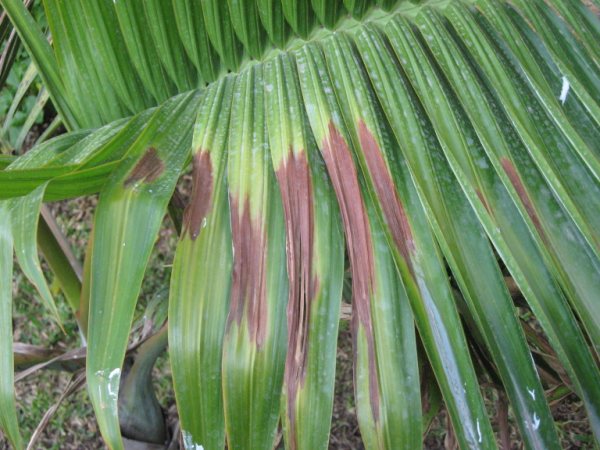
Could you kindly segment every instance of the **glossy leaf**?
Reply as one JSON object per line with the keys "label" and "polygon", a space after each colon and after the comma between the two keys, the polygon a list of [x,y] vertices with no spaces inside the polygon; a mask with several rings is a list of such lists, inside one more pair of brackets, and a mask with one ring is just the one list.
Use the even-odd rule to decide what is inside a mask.
{"label": "glossy leaf", "polygon": [[[90,275],[90,298],[88,332],[88,347],[86,370],[88,388],[102,434],[109,447],[113,449],[123,449],[117,415],[117,403],[120,374],[136,302],[146,265],[178,176],[190,152],[193,117],[199,102],[199,95],[189,94],[166,104],[157,111],[143,132],[130,149],[127,156],[111,176],[108,187],[101,195],[95,218]],[[122,277],[122,270],[127,270],[128,276]],[[172,132],[177,138],[172,139]]]}
{"label": "glossy leaf", "polygon": [[[504,382],[517,414],[521,419],[523,437],[533,446],[540,445],[551,447],[556,438],[550,413],[542,396],[543,390],[534,367],[519,323],[516,319],[512,300],[509,296],[501,273],[484,231],[446,163],[436,140],[425,132],[427,119],[409,92],[407,81],[396,71],[384,68],[394,66],[389,54],[380,50],[384,44],[383,36],[374,30],[359,35],[359,49],[364,50],[363,59],[368,69],[380,81],[375,87],[398,139],[418,189],[436,237],[466,299],[470,314],[481,333]],[[401,114],[397,113],[401,104],[415,105]],[[534,393],[528,397],[522,394],[523,383]],[[440,110],[440,117],[447,119],[452,116],[452,112]],[[395,91],[396,95],[383,96],[387,89]],[[424,71],[430,68],[420,59]],[[429,72],[429,81],[435,76],[433,72]],[[512,376],[515,372],[519,373],[518,380]],[[438,93],[430,88],[432,97]],[[430,106],[424,95],[425,105]]]}
{"label": "glossy leaf", "polygon": [[[25,271],[42,287],[35,238],[40,202],[100,192],[100,205],[85,266],[79,311],[83,333],[89,309],[88,383],[107,446],[121,449],[116,405],[117,383],[146,262],[167,206],[183,226],[172,275],[169,332],[174,383],[184,446],[191,448],[273,448],[280,419],[287,448],[326,448],[332,408],[336,336],[343,281],[352,286],[356,408],[365,448],[419,448],[422,430],[440,407],[439,393],[432,394],[434,407],[421,412],[437,383],[459,444],[466,448],[495,448],[496,441],[480,391],[479,374],[485,370],[509,400],[524,444],[529,448],[558,448],[559,440],[538,374],[551,384],[560,381],[582,399],[595,437],[600,436],[598,366],[600,319],[596,299],[600,286],[600,160],[598,4],[576,0],[343,0],[214,0],[43,2],[53,46],[18,0],[0,0],[32,57],[49,96],[70,132],[16,158],[0,158],[0,197],[17,206],[9,228]],[[173,195],[175,182],[192,161],[191,199],[183,214]],[[510,294],[520,294],[547,338],[536,338],[530,325],[520,320]],[[14,438],[13,393],[3,397],[5,423]],[[503,280],[508,273],[514,282],[509,293]],[[351,268],[344,281],[346,258]]]}
{"label": "glossy leaf", "polygon": [[[588,185],[585,189],[574,187],[581,177],[588,175],[577,159],[569,158],[569,151],[565,144],[564,138],[556,128],[547,128],[545,133],[540,132],[541,126],[538,114],[524,116],[522,98],[531,98],[530,107],[544,114],[534,102],[524,84],[513,77],[513,84],[502,84],[505,89],[495,90],[505,107],[509,117],[537,170],[526,162],[529,158],[522,152],[523,146],[514,144],[509,147],[512,158],[519,158],[514,163],[500,158],[500,165],[515,193],[531,221],[535,222],[537,213],[543,216],[539,230],[550,242],[544,246],[553,253],[559,269],[559,278],[590,334],[597,351],[600,337],[598,333],[600,320],[599,313],[592,300],[590,287],[599,284],[600,273],[597,268],[599,263],[595,232],[580,212],[584,212],[587,217],[595,217],[593,209],[598,200],[589,196],[590,203],[580,200],[598,189],[599,185],[588,177]],[[473,26],[477,27],[470,16],[463,11],[453,10],[449,19],[458,22],[457,29],[467,43],[474,43]],[[491,62],[493,52],[486,50],[485,57],[490,63],[482,63],[482,67],[490,67],[488,74],[492,77]],[[554,161],[556,157],[567,159],[563,164],[550,166],[548,161]],[[566,168],[574,171],[581,170],[581,176],[567,176]],[[484,50],[473,44],[474,51],[483,58]],[[510,69],[509,65],[499,60],[495,66]],[[569,183],[570,196],[562,184],[561,179]],[[571,217],[577,228],[571,227],[565,214]],[[540,185],[540,174],[549,186]],[[555,193],[555,202],[548,193],[549,189]],[[553,158],[541,152],[554,151]],[[557,176],[557,170],[561,171],[560,180]],[[568,245],[564,236],[569,235]],[[521,103],[519,108],[513,102]],[[481,45],[487,41],[480,39]],[[564,149],[561,153],[555,149]],[[495,79],[501,84],[500,78]],[[537,189],[531,188],[537,184]],[[521,172],[516,171],[517,166]]]}
{"label": "glossy leaf", "polygon": [[208,89],[197,116],[193,141],[193,181],[192,194],[184,215],[184,226],[174,259],[169,302],[169,332],[170,354],[174,385],[184,444],[190,448],[201,445],[205,448],[223,448],[225,441],[225,429],[223,409],[221,367],[222,344],[230,296],[232,260],[231,234],[225,173],[227,161],[227,129],[231,104],[232,79],[226,79]]}
{"label": "glossy leaf", "polygon": [[292,449],[327,449],[333,403],[338,323],[344,270],[344,250],[337,204],[300,103],[300,93],[294,61],[283,56],[265,66],[265,81],[267,120],[271,156],[283,203],[286,229],[287,267],[289,282],[289,293],[287,309],[288,334],[287,353],[282,400],[282,422],[286,447]]}
{"label": "glossy leaf", "polygon": [[269,450],[273,447],[278,420],[285,359],[286,322],[285,317],[288,284],[285,261],[285,236],[283,208],[276,184],[267,144],[267,134],[264,103],[263,74],[260,66],[255,66],[239,75],[233,92],[227,173],[232,239],[234,254],[230,304],[223,346],[223,391],[228,448]]}

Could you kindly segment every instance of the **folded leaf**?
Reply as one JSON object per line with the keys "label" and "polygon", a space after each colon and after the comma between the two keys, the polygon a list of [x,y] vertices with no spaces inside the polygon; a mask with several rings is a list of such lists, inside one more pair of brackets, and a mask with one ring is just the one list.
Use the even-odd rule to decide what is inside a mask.
{"label": "folded leaf", "polygon": [[337,337],[344,270],[344,251],[339,212],[334,194],[311,133],[300,100],[300,93],[294,61],[285,55],[265,66],[265,82],[267,121],[271,156],[283,203],[286,231],[287,267],[289,282],[289,292],[287,309],[288,337],[282,404],[282,421],[286,446],[291,449],[326,449],[328,445],[334,390]]}
{"label": "folded leaf", "polygon": [[225,172],[227,161],[227,130],[232,98],[232,79],[226,79],[208,89],[197,116],[193,142],[192,194],[184,214],[182,234],[177,247],[172,269],[169,308],[169,331],[170,357],[174,386],[184,443],[189,448],[196,448],[199,444],[206,449],[223,448],[225,441],[225,429],[222,393],[222,346],[230,295],[232,257],[231,235]]}
{"label": "folded leaf", "polygon": [[283,208],[276,185],[267,144],[262,67],[255,66],[239,75],[234,89],[229,134],[229,152],[227,174],[234,258],[231,285],[231,298],[223,347],[223,389],[228,448],[255,450],[273,448],[277,427],[285,361],[286,311],[288,284],[285,261],[285,234]]}

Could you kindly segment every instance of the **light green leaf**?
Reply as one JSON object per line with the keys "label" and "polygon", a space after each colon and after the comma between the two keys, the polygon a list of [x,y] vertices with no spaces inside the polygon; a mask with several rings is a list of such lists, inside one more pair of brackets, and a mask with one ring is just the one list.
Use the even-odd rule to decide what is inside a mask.
{"label": "light green leaf", "polygon": [[271,163],[267,140],[262,71],[260,66],[253,66],[238,76],[233,93],[227,174],[234,258],[231,285],[231,298],[223,347],[223,390],[228,448],[255,450],[273,448],[277,427],[285,361],[286,309],[288,286],[285,261],[285,234],[283,209]]}
{"label": "light green leaf", "polygon": [[184,444],[193,449],[200,445],[207,449],[224,447],[225,442],[225,427],[223,407],[221,369],[223,336],[229,307],[232,259],[231,233],[225,172],[227,161],[227,130],[231,108],[232,80],[227,78],[208,89],[198,112],[193,139],[193,184],[190,202],[185,211],[182,233],[174,258],[169,301],[169,334],[171,367]]}
{"label": "light green leaf", "polygon": [[0,427],[15,448],[19,449],[23,448],[23,442],[19,430],[15,399],[14,378],[13,343],[12,322],[12,286],[13,264],[13,243],[11,225],[9,202],[1,200],[0,205],[0,372],[2,376],[0,380]]}
{"label": "light green leaf", "polygon": [[101,194],[95,218],[91,263],[87,361],[86,368],[88,388],[102,434],[110,449],[122,449],[117,412],[117,402],[120,374],[134,311],[147,262],[176,182],[190,151],[193,118],[201,96],[192,93],[168,102],[156,112],[145,129],[132,146],[126,157],[111,176],[110,181]]}
{"label": "light green leaf", "polygon": [[38,223],[42,201],[46,185],[43,184],[27,195],[12,200],[11,216],[12,230],[16,255],[20,268],[37,290],[45,307],[47,308],[57,323],[62,324],[53,297],[47,284],[39,262],[37,246],[37,235]]}

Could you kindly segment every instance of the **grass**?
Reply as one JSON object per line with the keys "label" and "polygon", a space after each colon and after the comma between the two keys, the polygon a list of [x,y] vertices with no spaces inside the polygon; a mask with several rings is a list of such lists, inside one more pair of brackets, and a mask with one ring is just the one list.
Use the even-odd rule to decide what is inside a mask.
{"label": "grass", "polygon": [[[66,303],[61,294],[56,297],[58,309],[64,324],[65,333],[53,322],[48,320],[48,316],[39,302],[35,290],[24,278],[22,274],[17,273],[15,279],[14,306],[14,341],[63,350],[79,347],[78,334],[75,322],[70,316],[70,312]],[[68,398],[61,404],[38,442],[36,448],[47,449],[79,448],[84,449],[103,448],[86,390],[82,389]],[[21,432],[28,438],[36,428],[46,411],[56,402],[71,378],[71,374],[50,370],[45,370],[37,372],[16,385]],[[3,441],[0,436],[0,448]]]}
{"label": "grass", "polygon": [[[65,333],[52,321],[38,300],[36,291],[17,268],[14,278],[13,336],[15,341],[65,351],[80,346],[76,323],[64,298],[60,292],[55,292],[57,306],[62,320]],[[86,389],[82,389],[62,403],[44,431],[37,448],[44,449],[84,449],[105,448],[100,438]],[[17,397],[22,433],[28,438],[35,429],[45,413],[56,401],[71,378],[71,374],[44,369],[17,383]],[[150,261],[137,309],[136,320],[141,320],[148,304],[153,303],[165,316],[169,292],[165,290],[170,274],[170,265],[176,241],[174,231],[169,227],[163,227]],[[93,210],[98,199],[94,196],[86,199],[76,199],[53,204],[51,208],[72,246],[77,257],[82,260],[91,227]],[[168,355],[164,354],[156,363],[157,396],[163,405],[174,405],[174,395],[172,391]],[[43,263],[48,280],[53,278]],[[3,440],[0,432],[0,448],[7,445]]]}

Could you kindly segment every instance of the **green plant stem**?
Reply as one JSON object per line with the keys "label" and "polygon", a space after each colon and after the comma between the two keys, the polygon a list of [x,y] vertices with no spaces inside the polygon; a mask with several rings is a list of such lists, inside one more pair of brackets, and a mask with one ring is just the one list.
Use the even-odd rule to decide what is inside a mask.
{"label": "green plant stem", "polygon": [[166,432],[164,419],[160,405],[157,400],[152,382],[152,369],[157,359],[167,347],[168,339],[168,328],[166,323],[160,330],[141,345],[136,353],[133,364],[125,376],[120,389],[119,398],[119,420],[122,432],[124,436],[140,441],[162,443],[166,437]]}

